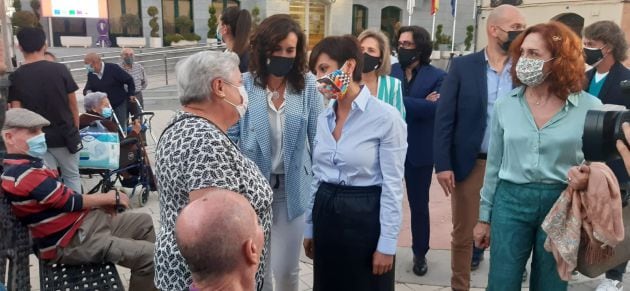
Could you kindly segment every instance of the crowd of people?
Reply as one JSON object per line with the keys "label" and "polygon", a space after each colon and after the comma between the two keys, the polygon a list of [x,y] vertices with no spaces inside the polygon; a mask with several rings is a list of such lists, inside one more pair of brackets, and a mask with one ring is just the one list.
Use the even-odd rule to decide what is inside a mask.
{"label": "crowd of people", "polygon": [[[253,31],[250,12],[232,6],[221,15],[216,37],[226,43],[227,51],[199,51],[176,65],[177,93],[182,106],[168,123],[156,146],[155,167],[160,209],[160,226],[156,233],[149,215],[115,211],[130,204],[127,194],[114,190],[98,195],[81,195],[77,153],[81,147],[78,130],[98,120],[115,132],[114,117],[125,134],[140,136],[138,119],[127,130],[127,119],[143,108],[142,90],[148,85],[143,67],[135,63],[132,49],[122,49],[120,64],[105,63],[97,53],[86,54],[85,113],[80,116],[75,93],[78,87],[65,67],[46,54],[45,35],[40,28],[24,28],[17,34],[25,62],[13,75],[9,96],[10,106],[1,132],[7,149],[1,185],[17,217],[28,225],[40,258],[68,264],[107,261],[132,268],[129,290],[235,290],[296,291],[299,287],[299,258],[301,250],[314,261],[313,290],[394,290],[396,253],[402,218],[403,196],[406,192],[411,214],[413,273],[421,277],[431,270],[426,258],[430,245],[429,190],[434,172],[446,196],[450,196],[452,215],[451,289],[470,290],[470,272],[478,267],[488,246],[491,253],[488,290],[519,290],[527,276],[525,265],[531,256],[530,290],[567,290],[567,282],[546,242],[547,236],[541,225],[566,188],[581,192],[589,186],[589,170],[582,151],[582,132],[587,111],[608,104],[630,106],[618,83],[630,78],[630,71],[623,64],[628,49],[623,30],[611,21],[599,21],[586,27],[582,38],[559,21],[527,26],[526,17],[514,6],[500,5],[487,16],[487,45],[482,51],[452,59],[447,73],[431,64],[432,40],[426,29],[416,26],[401,26],[393,43],[381,31],[365,30],[358,36],[328,36],[307,52],[307,38],[299,24],[287,14],[267,16]],[[621,159],[608,162],[623,192],[629,189],[630,151],[618,141]],[[597,291],[622,290],[625,263],[609,271]],[[623,127],[630,138],[630,125]]]}

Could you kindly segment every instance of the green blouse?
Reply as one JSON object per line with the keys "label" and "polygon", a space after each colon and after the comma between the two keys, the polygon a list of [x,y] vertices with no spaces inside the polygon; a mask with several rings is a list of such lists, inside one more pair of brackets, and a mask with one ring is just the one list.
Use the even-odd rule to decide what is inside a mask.
{"label": "green blouse", "polygon": [[566,183],[566,177],[570,167],[581,164],[584,159],[582,149],[582,134],[587,111],[601,107],[601,103],[599,99],[583,91],[570,95],[564,107],[551,118],[542,128],[538,129],[524,95],[525,87],[522,86],[511,91],[506,98],[499,99],[495,105],[491,128],[490,144],[487,159],[485,176],[481,195],[479,221],[490,222],[492,209],[496,188],[499,180],[505,180],[516,184],[537,183]]}
{"label": "green blouse", "polygon": [[395,107],[401,114],[404,120],[406,114],[404,105],[403,100],[401,84],[400,80],[396,78],[389,76],[379,76],[378,81],[378,92],[376,95],[377,98],[382,101]]}

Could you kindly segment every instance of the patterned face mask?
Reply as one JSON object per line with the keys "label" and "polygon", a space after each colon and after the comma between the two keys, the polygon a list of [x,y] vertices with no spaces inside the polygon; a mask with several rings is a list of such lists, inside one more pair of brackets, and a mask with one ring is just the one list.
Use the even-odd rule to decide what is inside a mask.
{"label": "patterned face mask", "polygon": [[534,59],[525,57],[520,57],[516,67],[516,74],[518,79],[525,85],[531,87],[539,85],[542,83],[548,74],[545,74],[543,69],[545,63],[550,61],[554,59],[554,58],[547,60]]}
{"label": "patterned face mask", "polygon": [[317,80],[318,84],[318,89],[322,95],[330,99],[335,99],[340,100],[344,98],[349,86],[352,76],[343,71],[343,68],[345,68],[345,64],[341,68],[332,72]]}

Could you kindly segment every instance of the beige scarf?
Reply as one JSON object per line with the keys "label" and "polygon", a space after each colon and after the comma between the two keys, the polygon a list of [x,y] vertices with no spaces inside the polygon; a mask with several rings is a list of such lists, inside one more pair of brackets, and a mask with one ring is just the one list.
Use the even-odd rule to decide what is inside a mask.
{"label": "beige scarf", "polygon": [[557,268],[561,279],[568,281],[571,277],[571,272],[577,267],[578,255],[581,246],[588,263],[595,263],[612,255],[614,247],[624,239],[624,231],[620,193],[618,182],[610,168],[605,163],[591,163],[590,168],[588,186],[586,190],[576,191],[569,186],[560,196],[546,217],[541,227],[548,235],[544,246],[547,251],[552,252],[557,263]]}

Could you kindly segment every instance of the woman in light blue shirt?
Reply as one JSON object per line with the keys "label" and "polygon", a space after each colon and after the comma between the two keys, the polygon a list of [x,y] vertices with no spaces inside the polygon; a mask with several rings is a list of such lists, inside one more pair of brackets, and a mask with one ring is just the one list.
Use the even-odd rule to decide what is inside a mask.
{"label": "woman in light blue shirt", "polygon": [[306,254],[314,260],[314,290],[336,291],[355,290],[369,291],[394,290],[394,258],[401,221],[402,185],[404,162],[407,147],[406,136],[406,125],[399,112],[393,107],[373,97],[366,86],[360,86],[363,58],[357,40],[353,36],[326,37],[315,46],[310,57],[310,70],[317,74],[320,92],[337,101],[319,116],[313,151],[313,167],[314,179],[310,202],[306,215],[306,225],[304,245]]}
{"label": "woman in light blue shirt", "polygon": [[311,150],[316,133],[317,117],[323,108],[323,98],[317,89],[315,76],[307,72],[306,61],[306,38],[299,24],[288,15],[276,14],[265,19],[258,27],[251,40],[252,48],[250,63],[250,72],[243,75],[243,83],[249,97],[248,110],[235,129],[230,130],[231,136],[237,138],[242,153],[254,161],[264,176],[268,179],[273,190],[273,216],[270,265],[265,275],[264,291],[299,291],[299,258],[304,229],[304,215],[309,197],[312,181]]}
{"label": "woman in light blue shirt", "polygon": [[580,39],[565,25],[555,22],[530,27],[517,38],[511,46],[510,53],[515,65],[512,69],[512,78],[517,88],[505,97],[499,99],[495,105],[484,182],[481,195],[479,222],[475,228],[475,242],[478,247],[490,247],[491,255],[488,290],[521,290],[521,277],[528,259],[532,253],[530,290],[567,290],[567,282],[561,280],[556,269],[556,263],[552,254],[544,250],[544,242],[547,236],[541,227],[542,222],[561,193],[567,186],[567,174],[570,167],[581,164],[584,160],[581,140],[585,118],[587,111],[601,106],[601,102],[596,98],[582,91],[584,66]]}

